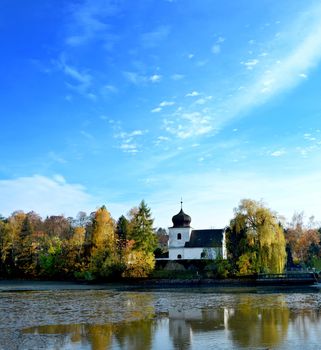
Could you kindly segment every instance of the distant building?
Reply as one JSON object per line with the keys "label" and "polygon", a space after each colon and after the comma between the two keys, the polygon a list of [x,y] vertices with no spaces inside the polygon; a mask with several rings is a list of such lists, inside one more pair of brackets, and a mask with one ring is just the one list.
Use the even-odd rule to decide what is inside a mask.
{"label": "distant building", "polygon": [[180,212],[172,217],[173,226],[169,228],[169,239],[168,244],[169,260],[190,259],[215,259],[219,257],[227,259],[225,235],[225,229],[194,229],[190,226],[191,222],[191,217],[183,212],[181,201],[181,208]]}

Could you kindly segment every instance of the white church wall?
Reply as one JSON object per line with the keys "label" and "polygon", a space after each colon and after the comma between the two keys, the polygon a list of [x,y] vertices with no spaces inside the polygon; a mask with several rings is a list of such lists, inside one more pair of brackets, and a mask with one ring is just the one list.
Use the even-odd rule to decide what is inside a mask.
{"label": "white church wall", "polygon": [[[171,227],[170,229],[169,227],[169,243],[168,241],[169,248],[180,247],[184,247],[186,242],[188,242],[190,240],[190,236],[192,229],[188,227],[180,228],[175,228]],[[179,238],[180,236],[180,240]]]}
{"label": "white church wall", "polygon": [[184,256],[184,248],[170,248],[169,251],[169,260],[174,260],[185,259]]}
{"label": "white church wall", "polygon": [[206,258],[204,259],[215,259],[220,256],[222,256],[222,249],[220,248],[205,248],[199,247],[201,248],[170,248],[169,251],[169,260],[175,260],[186,259],[190,260]]}

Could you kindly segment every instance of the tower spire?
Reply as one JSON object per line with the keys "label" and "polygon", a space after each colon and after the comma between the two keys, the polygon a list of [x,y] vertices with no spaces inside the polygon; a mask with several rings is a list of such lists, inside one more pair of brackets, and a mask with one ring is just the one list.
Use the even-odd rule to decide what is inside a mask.
{"label": "tower spire", "polygon": [[182,207],[183,201],[181,196],[181,203],[180,201],[181,205],[181,209],[182,211]]}

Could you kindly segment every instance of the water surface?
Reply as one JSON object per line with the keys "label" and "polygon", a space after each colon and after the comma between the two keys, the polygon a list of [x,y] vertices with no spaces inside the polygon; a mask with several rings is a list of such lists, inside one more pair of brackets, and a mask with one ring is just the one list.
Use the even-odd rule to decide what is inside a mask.
{"label": "water surface", "polygon": [[309,349],[320,349],[321,319],[321,286],[298,288],[188,288],[151,290],[145,289],[136,290],[117,286],[91,286],[63,283],[21,283],[1,282],[0,287],[0,349],[87,349],[163,349]]}

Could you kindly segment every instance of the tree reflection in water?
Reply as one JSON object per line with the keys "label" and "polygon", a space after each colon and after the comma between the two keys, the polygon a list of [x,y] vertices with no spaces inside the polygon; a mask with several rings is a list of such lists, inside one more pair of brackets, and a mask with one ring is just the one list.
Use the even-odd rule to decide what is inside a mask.
{"label": "tree reflection in water", "polygon": [[283,296],[270,296],[271,300],[265,300],[265,304],[257,305],[253,303],[253,297],[249,296],[240,296],[239,303],[237,308],[228,310],[227,325],[231,338],[235,344],[245,348],[250,347],[275,347],[281,343],[287,335],[290,313],[290,312]]}
{"label": "tree reflection in water", "polygon": [[41,344],[46,344],[45,348],[51,348],[68,349],[66,348],[99,350],[112,349],[144,350],[151,349],[177,349],[186,350],[207,347],[211,344],[219,347],[220,343],[225,348],[231,347],[239,349],[258,348],[276,348],[281,346],[289,349],[291,342],[308,340],[305,344],[311,343],[311,337],[316,339],[321,330],[320,315],[316,310],[303,303],[300,308],[290,310],[285,295],[235,295],[233,302],[223,305],[207,308],[190,308],[182,304],[178,306],[169,308],[168,312],[161,314],[156,313],[154,307],[142,307],[149,301],[147,296],[142,295],[135,295],[129,300],[127,322],[98,324],[49,325],[30,328],[24,330],[24,348],[31,348],[29,344],[34,344],[35,338],[31,339],[36,334]]}

